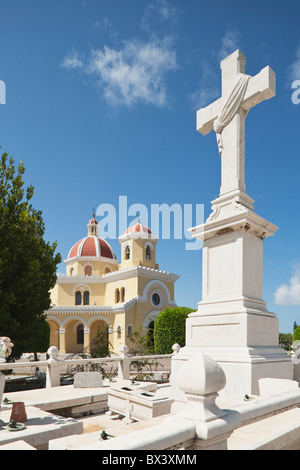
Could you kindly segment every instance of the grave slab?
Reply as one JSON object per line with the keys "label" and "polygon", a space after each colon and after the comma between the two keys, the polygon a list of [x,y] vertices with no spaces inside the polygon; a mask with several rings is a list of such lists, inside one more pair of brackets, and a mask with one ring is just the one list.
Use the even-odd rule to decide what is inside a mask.
{"label": "grave slab", "polygon": [[24,441],[22,440],[18,440],[20,441],[15,441],[8,444],[2,445],[0,447],[1,452],[3,450],[38,450]]}
{"label": "grave slab", "polygon": [[69,435],[82,433],[83,427],[83,423],[73,418],[64,418],[44,411],[38,408],[30,406],[26,406],[27,421],[24,423],[26,428],[22,430],[13,432],[6,429],[7,424],[10,422],[11,409],[7,409],[1,410],[1,417],[2,425],[0,428],[0,446],[6,445],[18,441],[23,441],[38,450],[44,450],[48,449],[48,444],[49,440]]}
{"label": "grave slab", "polygon": [[98,372],[79,372],[74,375],[74,388],[98,388],[103,387],[103,383],[102,376],[103,375]]}
{"label": "grave slab", "polygon": [[45,411],[51,412],[60,410],[62,413],[66,412],[70,416],[78,416],[82,413],[98,413],[106,411],[108,408],[107,404],[108,394],[108,387],[96,388],[76,388],[72,385],[48,388],[7,393],[3,395],[3,399],[7,398],[12,401],[23,401],[26,406],[34,406]]}
{"label": "grave slab", "polygon": [[163,396],[159,395],[154,392],[129,385],[127,386],[117,384],[115,385],[111,385],[108,395],[108,406],[110,411],[124,416],[124,420],[129,423],[133,420],[138,421],[156,417],[170,413],[171,407],[174,400],[169,398],[167,395]]}

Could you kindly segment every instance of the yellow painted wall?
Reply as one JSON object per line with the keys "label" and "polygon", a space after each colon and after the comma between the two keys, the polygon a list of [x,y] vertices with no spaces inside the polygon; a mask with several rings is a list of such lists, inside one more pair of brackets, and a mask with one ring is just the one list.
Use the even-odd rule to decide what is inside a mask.
{"label": "yellow painted wall", "polygon": [[[73,283],[71,275],[69,283],[57,283],[51,292],[52,305],[57,306],[48,312],[51,331],[50,343],[58,347],[61,351],[66,353],[77,352],[83,350],[83,344],[77,344],[77,327],[80,323],[85,327],[84,340],[84,347],[92,341],[96,334],[99,326],[110,325],[113,331],[109,336],[113,351],[118,354],[121,344],[130,344],[128,337],[128,325],[138,328],[142,327],[149,314],[157,313],[170,306],[167,302],[167,296],[159,281],[140,276],[127,277],[126,270],[123,279],[117,280],[111,279],[109,274],[105,278],[108,282],[98,283],[89,282],[91,276],[86,276],[78,282],[75,278]],[[144,266],[154,269],[158,269],[156,262],[156,241],[139,238],[121,242],[121,265],[99,261],[82,261],[66,262],[66,275],[70,275],[70,269],[73,268],[73,275],[84,276],[84,268],[88,263],[93,267],[92,275],[94,280],[96,276],[102,276],[107,266],[113,271],[124,269],[133,266]],[[125,311],[122,302],[116,305],[116,289],[125,288],[125,303],[139,296],[140,301],[135,302],[130,308]],[[90,291],[90,300],[89,304],[90,310],[84,306],[75,306],[75,293],[78,289],[82,294],[86,290]],[[162,305],[156,306],[150,301],[154,290],[165,300]],[[171,301],[174,301],[174,281],[162,281],[169,291]],[[154,248],[151,252],[151,259],[147,261],[145,245],[149,240]],[[123,248],[129,242],[131,249],[131,255],[129,260],[125,260],[125,252]],[[106,311],[97,311],[97,307],[121,307],[116,310]],[[74,307],[74,311],[70,309],[60,311],[58,307]],[[150,281],[151,284],[146,297],[147,285]],[[117,333],[120,326],[121,335]]]}

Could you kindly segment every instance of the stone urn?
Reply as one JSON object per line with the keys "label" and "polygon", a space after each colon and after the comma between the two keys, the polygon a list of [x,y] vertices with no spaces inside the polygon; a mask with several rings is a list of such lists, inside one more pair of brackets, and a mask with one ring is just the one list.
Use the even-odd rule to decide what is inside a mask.
{"label": "stone urn", "polygon": [[25,403],[23,402],[14,402],[12,406],[11,416],[10,417],[10,421],[14,421],[18,423],[25,423],[27,420],[27,416],[25,408]]}

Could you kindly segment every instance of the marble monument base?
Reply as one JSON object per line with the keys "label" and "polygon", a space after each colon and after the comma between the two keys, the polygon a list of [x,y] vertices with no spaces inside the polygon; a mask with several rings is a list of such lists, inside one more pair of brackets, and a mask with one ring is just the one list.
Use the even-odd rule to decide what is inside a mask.
{"label": "marble monument base", "polygon": [[[190,315],[186,322],[186,347],[181,348],[180,352],[172,358],[172,371],[171,375],[172,399],[180,401],[185,401],[184,395],[176,384],[178,371],[187,360],[199,353],[205,354],[213,358],[222,368],[226,377],[226,385],[220,393],[220,398],[229,399],[259,394],[258,380],[264,378],[293,379],[293,368],[291,359],[282,348],[278,347],[278,320],[275,314],[263,310],[264,302],[257,302],[243,299],[234,301],[220,302],[212,304],[200,302],[198,311]],[[214,310],[214,314],[208,315],[207,310]]]}

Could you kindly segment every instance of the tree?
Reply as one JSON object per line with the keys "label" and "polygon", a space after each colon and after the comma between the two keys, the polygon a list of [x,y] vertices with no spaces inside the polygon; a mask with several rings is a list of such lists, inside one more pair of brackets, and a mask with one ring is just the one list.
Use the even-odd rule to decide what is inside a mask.
{"label": "tree", "polygon": [[[34,193],[34,189],[32,185],[25,189],[23,177],[25,168],[22,162],[16,168],[12,157],[8,159],[8,154],[4,153],[1,157],[0,166],[0,306],[0,335],[9,336],[14,344],[12,359],[20,357],[23,352],[36,352],[36,345],[46,350],[49,343],[49,329],[45,326],[46,318],[43,312],[50,307],[50,289],[55,286],[57,265],[61,262],[61,254],[55,254],[57,243],[50,244],[44,240],[45,226],[42,217],[42,212],[35,210],[30,202]],[[41,344],[40,338],[44,339]]]}
{"label": "tree", "polygon": [[290,350],[292,342],[292,334],[288,333],[279,333],[279,346],[288,351]]}
{"label": "tree", "polygon": [[172,353],[172,346],[177,342],[181,347],[185,346],[185,327],[186,319],[190,313],[195,311],[194,309],[183,307],[176,307],[172,308],[166,309],[159,314],[154,324],[154,346],[156,354],[168,354]]}
{"label": "tree", "polygon": [[295,341],[299,341],[300,339],[300,326],[299,326],[294,330],[293,335],[293,342]]}

